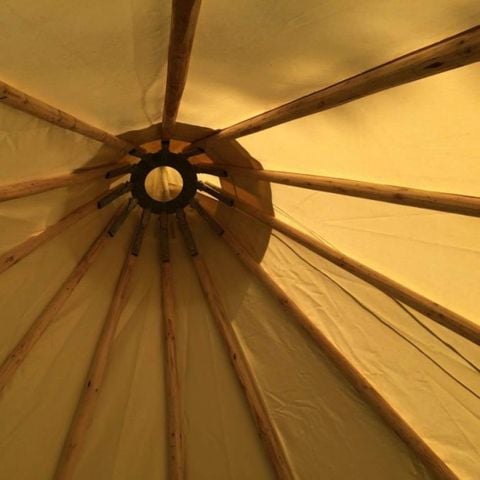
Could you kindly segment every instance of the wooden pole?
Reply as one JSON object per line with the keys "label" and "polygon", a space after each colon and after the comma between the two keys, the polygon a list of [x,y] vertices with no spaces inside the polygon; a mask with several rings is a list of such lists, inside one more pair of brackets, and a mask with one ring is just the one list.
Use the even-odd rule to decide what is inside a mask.
{"label": "wooden pole", "polygon": [[303,188],[391,203],[411,206],[421,208],[448,212],[477,217],[480,216],[480,197],[424,190],[406,187],[379,184],[368,182],[329,177],[264,170],[260,170],[222,165],[201,164],[200,168],[203,173],[210,173],[217,176],[217,172],[227,172],[230,177],[242,177]]}
{"label": "wooden pole", "polygon": [[61,219],[57,223],[48,226],[41,232],[33,235],[23,242],[0,255],[0,273],[4,272],[24,258],[46,242],[61,233],[68,228],[76,223],[89,214],[97,210],[97,201],[107,192],[104,192],[92,200],[74,210]]}
{"label": "wooden pole", "polygon": [[71,115],[52,106],[42,101],[32,97],[9,85],[0,81],[0,102],[27,113],[65,129],[71,130],[82,135],[118,149],[126,153],[129,152],[136,155],[143,153],[143,149],[138,148],[134,145],[104,131],[88,124]]}
{"label": "wooden pole", "polygon": [[169,141],[173,135],[181,99],[185,86],[193,43],[196,26],[200,8],[201,0],[173,0],[168,58],[168,66],[166,88],[162,125],[162,138]]}
{"label": "wooden pole", "polygon": [[266,214],[246,203],[236,199],[235,208],[253,217],[283,234],[334,264],[344,269],[389,295],[406,304],[440,324],[480,346],[480,326],[456,313],[436,303],[416,292],[351,258],[325,243],[308,235],[276,218]]}
{"label": "wooden pole", "polygon": [[134,185],[128,181],[123,183],[108,191],[102,198],[98,200],[97,205],[98,209],[101,209],[105,207],[121,196],[131,191]]}
{"label": "wooden pole", "polygon": [[105,175],[115,167],[124,165],[124,163],[111,163],[92,168],[78,170],[65,174],[52,177],[43,178],[21,181],[16,183],[4,185],[0,185],[0,202],[24,197],[63,187],[84,183],[100,178],[105,178]]}
{"label": "wooden pole", "polygon": [[109,236],[114,237],[118,232],[126,220],[129,215],[134,209],[137,206],[138,202],[135,198],[130,198],[126,203],[123,209],[115,219],[108,230]]}
{"label": "wooden pole", "polygon": [[175,318],[176,320],[172,267],[170,260],[167,216],[166,212],[161,219],[161,253],[162,257],[161,270],[162,309],[165,326],[165,362],[167,405],[168,427],[169,469],[169,478],[173,480],[185,480],[185,459],[183,435],[182,410],[181,394],[178,376],[177,357],[175,334]]}
{"label": "wooden pole", "polygon": [[85,254],[43,310],[17,344],[10,352],[4,361],[0,368],[0,394],[38,341],[50,325],[57,317],[59,312],[89,269],[105,245],[106,241],[109,236],[107,233],[110,226],[114,221],[120,210],[120,208],[104,229],[91,245]]}
{"label": "wooden pole", "polygon": [[[264,443],[273,468],[279,480],[293,480],[294,477],[282,444],[281,440],[271,419],[252,370],[233,328],[228,318],[220,296],[208,269],[198,251],[192,258],[196,273],[206,301],[219,332],[223,340],[238,379],[243,389],[260,437]],[[187,235],[186,241],[189,252],[197,250],[190,245],[190,240]],[[180,229],[185,237],[185,226],[179,223]]]}
{"label": "wooden pole", "polygon": [[453,69],[474,63],[480,60],[480,25],[431,45],[403,56],[327,87],[221,130],[194,142],[185,149],[202,146],[207,142],[230,138],[237,138],[257,132],[309,115],[327,110],[381,91]]}
{"label": "wooden pole", "polygon": [[201,181],[197,181],[197,189],[206,193],[224,203],[229,206],[233,206],[233,199],[229,196],[225,196],[219,189],[214,186],[207,183]]}
{"label": "wooden pole", "polygon": [[[458,480],[457,476],[420,436],[389,403],[374,386],[325,335],[316,323],[303,312],[299,307],[258,263],[251,257],[247,251],[227,229],[220,225],[215,230],[217,234],[222,231],[221,237],[233,252],[253,275],[271,294],[281,306],[310,336],[322,352],[357,391],[365,401],[404,442],[431,471],[437,478],[447,480]],[[201,209],[201,216],[209,218],[209,222],[216,222],[211,215],[198,204],[193,206],[197,209]]]}
{"label": "wooden pole", "polygon": [[130,248],[125,258],[105,321],[97,343],[77,406],[58,461],[54,480],[68,480],[72,478],[84,444],[87,432],[92,422],[97,402],[109,362],[115,334],[120,316],[126,303],[129,285],[133,270],[138,256],[132,255]]}

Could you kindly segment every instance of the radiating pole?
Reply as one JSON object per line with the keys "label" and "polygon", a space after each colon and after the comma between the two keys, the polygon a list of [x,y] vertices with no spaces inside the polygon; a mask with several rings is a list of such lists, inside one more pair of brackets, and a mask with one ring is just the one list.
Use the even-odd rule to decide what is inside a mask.
{"label": "radiating pole", "polygon": [[189,158],[195,156],[201,155],[205,153],[205,150],[202,148],[197,147],[199,148],[194,148],[188,149],[183,152],[183,155]]}
{"label": "radiating pole", "polygon": [[107,231],[119,214],[119,209],[100,234],[91,245],[85,254],[72,271],[40,314],[34,321],[20,340],[7,356],[0,368],[0,394],[41,337],[51,324],[58,316],[59,312],[73,293],[75,289],[94,262],[104,247],[108,238]]}
{"label": "radiating pole", "polygon": [[381,394],[375,387],[361,372],[328,338],[314,321],[307,316],[304,312],[257,262],[250,255],[243,245],[226,229],[207,212],[198,202],[194,202],[193,206],[203,218],[207,220],[214,230],[225,242],[235,255],[253,275],[271,294],[285,311],[307,332],[322,352],[332,364],[357,391],[366,402],[403,441],[412,451],[430,470],[437,478],[447,480],[458,480],[457,476],[414,429],[409,425],[395,409]]}
{"label": "radiating pole", "polygon": [[216,188],[211,185],[201,181],[197,181],[197,189],[206,193],[219,200],[223,203],[229,206],[234,206],[234,200],[227,194],[223,191]]}
{"label": "radiating pole", "polygon": [[82,219],[89,214],[97,210],[97,201],[105,195],[105,191],[99,196],[75,209],[62,218],[55,224],[47,226],[43,231],[33,235],[23,242],[0,255],[0,273],[2,273],[20,261],[39,247]]}
{"label": "radiating pole", "polygon": [[254,374],[241,346],[234,330],[227,316],[222,300],[209,271],[197,249],[193,236],[186,221],[183,211],[178,211],[177,220],[188,250],[191,254],[196,273],[207,303],[220,335],[223,340],[238,379],[243,389],[260,437],[263,441],[273,468],[279,480],[294,480],[293,473],[280,438],[270,416]]}
{"label": "radiating pole", "polygon": [[[116,330],[120,316],[126,303],[131,276],[138,257],[132,253],[133,244],[127,253],[120,273],[110,306],[91,361],[89,370],[68,432],[64,442],[62,451],[56,469],[55,480],[68,480],[72,478],[83,448],[87,432],[93,419],[97,403],[109,363]],[[138,231],[144,228],[141,220],[132,242],[135,242],[138,235]]]}
{"label": "radiating pole", "polygon": [[3,82],[0,82],[0,102],[27,113],[65,129],[71,130],[82,135],[118,149],[125,153],[129,152],[133,155],[139,155],[143,153],[143,149],[132,144],[96,127],[90,125],[73,116],[27,94]]}
{"label": "radiating pole", "polygon": [[43,178],[39,178],[27,180],[23,180],[12,184],[0,185],[0,202],[16,199],[41,193],[55,189],[88,182],[104,177],[106,173],[116,165],[121,165],[121,163],[110,163],[106,165],[101,165],[91,168],[80,169],[66,174]]}
{"label": "radiating pole", "polygon": [[117,234],[121,227],[125,222],[129,215],[138,204],[137,200],[134,198],[130,198],[126,204],[123,208],[121,212],[117,217],[108,230],[108,234],[113,237]]}
{"label": "radiating pole", "polygon": [[322,241],[312,237],[297,229],[283,222],[240,200],[236,199],[234,208],[250,216],[271,227],[334,264],[344,269],[390,296],[406,304],[440,324],[480,346],[480,326],[456,313],[446,308],[399,283],[344,254]]}
{"label": "radiating pole", "polygon": [[169,140],[172,138],[174,131],[178,112],[186,81],[196,26],[200,8],[201,0],[172,0],[172,11],[168,57],[168,63],[166,89],[162,125],[162,139]]}
{"label": "radiating pole", "polygon": [[110,191],[100,199],[98,200],[97,205],[98,208],[101,209],[108,205],[121,196],[131,191],[133,186],[130,182],[126,182],[119,185]]}
{"label": "radiating pole", "polygon": [[182,405],[181,392],[178,375],[176,341],[175,329],[176,313],[173,283],[174,281],[170,256],[168,226],[168,215],[164,212],[161,216],[160,238],[161,242],[161,273],[162,307],[165,329],[165,367],[166,381],[165,385],[167,397],[168,427],[169,469],[169,478],[173,480],[185,480],[185,473],[184,432],[182,418]]}
{"label": "radiating pole", "polygon": [[151,211],[148,209],[143,209],[141,217],[140,222],[136,230],[131,248],[131,255],[138,256],[142,245],[145,232],[151,217]]}
{"label": "radiating pole", "polygon": [[213,133],[187,146],[185,150],[203,146],[208,142],[216,141],[229,138],[237,138],[257,132],[309,115],[321,112],[384,90],[480,61],[480,25],[470,29],[431,45],[415,51],[315,92]]}
{"label": "radiating pole", "polygon": [[124,175],[131,174],[135,170],[136,166],[135,164],[126,164],[128,165],[121,166],[117,168],[109,170],[104,177],[108,179]]}
{"label": "radiating pole", "polygon": [[208,164],[197,164],[194,168],[198,172],[219,176],[225,176],[247,178],[290,186],[379,201],[459,214],[480,217],[480,197],[470,196],[452,193],[446,193],[399,186],[395,186],[355,180],[350,180],[332,177],[254,169],[224,165],[220,166]]}

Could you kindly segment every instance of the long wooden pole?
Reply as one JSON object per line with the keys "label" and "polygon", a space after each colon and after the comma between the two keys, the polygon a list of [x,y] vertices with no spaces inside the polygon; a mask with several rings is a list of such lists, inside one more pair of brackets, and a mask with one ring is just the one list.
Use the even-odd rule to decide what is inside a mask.
{"label": "long wooden pole", "polygon": [[265,170],[260,170],[222,165],[200,164],[199,168],[205,173],[211,173],[216,176],[218,172],[225,172],[232,177],[242,177],[303,188],[362,198],[391,203],[478,217],[480,213],[480,197],[424,190],[413,188],[379,184],[369,182],[330,177]]}
{"label": "long wooden pole", "polygon": [[403,56],[327,87],[221,130],[195,142],[188,146],[187,150],[201,146],[205,143],[228,138],[237,138],[257,132],[309,115],[330,109],[381,91],[476,62],[480,61],[480,25],[431,45]]}
{"label": "long wooden pole", "polygon": [[90,125],[67,113],[29,95],[3,82],[0,82],[0,102],[44,120],[62,128],[70,130],[120,150],[125,153],[130,152],[136,155],[143,153],[143,149],[139,148],[132,144],[123,140],[96,127]]}
{"label": "long wooden pole", "polygon": [[106,241],[109,237],[108,230],[120,211],[119,209],[97,238],[93,242],[85,254],[54,295],[17,344],[10,352],[0,367],[0,394],[38,341],[50,325],[57,317],[59,312],[89,269],[105,245]]}
{"label": "long wooden pole", "polygon": [[[425,297],[418,293],[357,261],[325,243],[308,235],[276,218],[266,214],[246,203],[236,199],[235,208],[253,217],[283,234],[334,264],[344,269],[389,295],[406,304],[440,324],[480,346],[480,325],[473,322]],[[200,202],[205,201],[205,196],[199,196]]]}
{"label": "long wooden pole", "polygon": [[[130,248],[125,258],[105,321],[97,343],[77,406],[58,461],[54,480],[64,480],[71,479],[79,459],[85,440],[86,434],[92,422],[97,402],[107,369],[119,319],[127,300],[128,289],[133,270],[137,260],[137,256],[132,254]],[[141,223],[133,237],[136,238],[141,227]]]}
{"label": "long wooden pole", "polygon": [[[273,468],[279,480],[293,480],[294,477],[280,438],[276,429],[271,419],[250,365],[246,357],[235,332],[227,316],[222,300],[209,271],[198,250],[192,257],[193,264],[206,301],[219,332],[223,340],[238,379],[242,386],[258,430],[259,435],[263,441]],[[191,241],[187,237],[186,242],[190,253],[196,251],[196,247],[191,245]],[[185,227],[180,225],[180,228],[185,237]]]}
{"label": "long wooden pole", "polygon": [[431,471],[437,478],[447,480],[457,480],[457,476],[422,438],[402,417],[389,403],[374,386],[327,337],[315,322],[304,313],[300,308],[271,277],[249,254],[233,235],[215,220],[210,214],[197,204],[195,208],[201,209],[200,215],[219,225],[215,230],[245,266],[275,298],[281,306],[310,336],[324,354],[358,392],[370,406],[419,458]]}
{"label": "long wooden pole", "polygon": [[0,273],[4,272],[24,258],[46,242],[55,237],[71,226],[72,226],[89,214],[97,210],[97,201],[104,196],[106,192],[104,192],[97,197],[72,211],[62,218],[56,223],[48,226],[41,232],[33,235],[21,243],[12,248],[0,256]]}
{"label": "long wooden pole", "polygon": [[165,368],[166,380],[165,384],[167,397],[168,435],[169,461],[169,478],[173,480],[185,480],[185,456],[184,449],[181,394],[178,373],[175,327],[176,314],[173,281],[172,265],[170,259],[167,214],[163,214],[161,221],[161,253],[162,259],[161,270],[162,307],[165,329]]}
{"label": "long wooden pole", "polygon": [[83,183],[103,177],[114,168],[125,164],[118,162],[116,163],[111,163],[92,168],[79,170],[65,174],[51,177],[20,181],[12,184],[0,185],[0,202],[24,197],[40,193],[59,188]]}
{"label": "long wooden pole", "polygon": [[168,58],[168,67],[162,126],[162,138],[169,141],[173,135],[180,103],[186,83],[187,76],[193,43],[196,26],[200,8],[201,0],[173,0]]}

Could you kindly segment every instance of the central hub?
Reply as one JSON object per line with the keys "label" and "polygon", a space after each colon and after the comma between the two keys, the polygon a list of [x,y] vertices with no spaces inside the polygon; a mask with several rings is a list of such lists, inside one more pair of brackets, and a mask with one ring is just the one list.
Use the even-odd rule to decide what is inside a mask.
{"label": "central hub", "polygon": [[[197,187],[197,176],[192,165],[188,161],[187,157],[181,154],[173,153],[165,149],[156,153],[144,155],[131,174],[130,181],[132,185],[132,196],[137,199],[140,206],[149,210],[153,213],[159,214],[163,212],[172,213],[187,206],[196,193]],[[151,183],[151,177],[157,169],[159,173],[158,182],[163,190],[163,195],[157,195],[152,192]],[[166,171],[172,169],[176,175],[181,181],[175,182],[175,185],[168,185],[168,181],[173,175],[167,175]]]}

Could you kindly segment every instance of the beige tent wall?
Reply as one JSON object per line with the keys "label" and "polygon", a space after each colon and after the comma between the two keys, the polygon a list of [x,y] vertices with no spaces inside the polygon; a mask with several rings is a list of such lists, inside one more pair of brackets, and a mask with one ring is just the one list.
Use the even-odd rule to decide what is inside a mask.
{"label": "beige tent wall", "polygon": [[211,479],[227,479],[254,478],[269,480],[274,478],[273,474],[244,398],[244,394],[236,378],[223,342],[218,333],[205,301],[182,238],[178,229],[173,229],[171,243],[171,257],[174,273],[176,302],[178,306],[178,329],[177,334],[180,382],[183,388],[185,419],[185,434],[188,478],[204,480]]}
{"label": "beige tent wall", "polygon": [[94,125],[115,133],[145,126],[160,117],[164,84],[170,11],[170,3],[164,0],[104,1],[87,0],[74,4],[52,0],[8,0],[2,3],[4,14],[0,22],[4,43],[7,47],[2,57],[2,80],[13,84],[18,88],[27,90],[32,95],[52,103]]}
{"label": "beige tent wall", "polygon": [[[480,23],[480,5],[477,0],[254,1],[203,0],[188,81],[179,116],[181,122],[219,129]],[[458,382],[480,393],[479,371],[419,325],[413,314],[479,368],[479,349],[294,244],[272,236],[262,264],[462,479],[475,480],[479,477],[480,440],[479,399]],[[349,178],[480,196],[480,160],[479,65],[473,65],[390,90],[238,140],[264,168]],[[188,215],[225,302],[231,320],[253,369],[297,479],[308,480],[324,476],[329,480],[430,478],[405,445],[373,414],[318,351],[197,217]],[[2,2],[0,79],[112,133],[144,128],[161,120],[171,2],[154,0],[61,2],[53,0],[9,0]],[[272,185],[275,215],[479,323],[480,227],[479,219]],[[34,480],[51,478],[138,214],[134,214],[97,260],[0,398],[0,478]],[[167,478],[163,344],[159,274],[157,217],[152,219],[120,322],[106,379],[75,478],[130,479]],[[214,326],[178,232],[172,230],[172,255],[177,298],[180,381],[183,392],[187,471],[192,480],[274,479],[273,473],[226,354]],[[90,215],[0,275],[0,360],[6,357],[112,215],[114,206]],[[93,141],[0,104],[0,185],[57,174],[118,159],[118,153]],[[39,232],[109,186],[103,179],[0,204],[0,254]],[[252,225],[224,208],[222,216],[240,234]],[[403,334],[415,347],[386,326],[385,322]]]}
{"label": "beige tent wall", "polygon": [[[308,336],[298,328],[263,287],[247,273],[239,262],[219,239],[207,230],[201,237],[199,248],[203,251],[225,302],[225,307],[246,354],[253,367],[265,400],[275,425],[280,434],[296,478],[315,478],[320,471],[326,478],[335,479],[356,478],[360,464],[363,478],[429,478],[399,440],[359,398],[357,394],[328,363]],[[207,228],[198,217],[190,222],[197,233]],[[316,448],[304,448],[313,444]],[[346,463],[347,457],[353,461]]]}
{"label": "beige tent wall", "polygon": [[[448,463],[452,465],[461,478],[476,478],[479,454],[477,439],[480,433],[478,418],[480,353],[467,342],[456,342],[453,334],[417,313],[407,309],[358,279],[283,238],[273,239],[263,263],[267,269],[318,324],[329,337],[386,397]],[[419,322],[435,332],[474,364],[476,369],[423,328]]]}
{"label": "beige tent wall", "polygon": [[[125,250],[129,240],[129,229],[125,229],[120,238],[104,250],[71,297],[58,320],[54,322],[34,348],[2,394],[0,421],[2,445],[0,450],[2,470],[0,475],[6,478],[51,478],[60,451],[62,438],[66,434],[102,323],[107,311]],[[29,257],[2,275],[2,290],[8,294],[2,296],[2,330],[10,335],[2,335],[2,359],[16,343],[77,261],[105,223],[99,215],[94,222],[92,216],[74,229],[40,248]],[[75,245],[78,251],[74,257],[70,250]],[[24,312],[18,312],[19,305],[23,307]]]}

